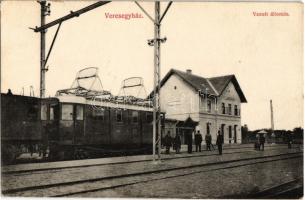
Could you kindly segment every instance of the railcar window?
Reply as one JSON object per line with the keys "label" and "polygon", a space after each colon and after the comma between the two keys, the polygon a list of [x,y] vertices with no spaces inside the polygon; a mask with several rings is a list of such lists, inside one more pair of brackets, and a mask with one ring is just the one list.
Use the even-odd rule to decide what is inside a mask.
{"label": "railcar window", "polygon": [[83,106],[81,105],[77,105],[76,108],[76,120],[83,120]]}
{"label": "railcar window", "polygon": [[63,104],[62,107],[61,119],[64,120],[73,120],[73,105],[65,104]]}
{"label": "railcar window", "polygon": [[93,109],[92,112],[91,117],[94,119],[104,121],[105,111],[104,109]]}
{"label": "railcar window", "polygon": [[46,104],[42,104],[41,107],[41,120],[47,120],[47,105]]}
{"label": "railcar window", "polygon": [[32,105],[29,107],[28,114],[28,119],[31,120],[37,120],[38,116],[38,112],[39,114],[38,110],[38,106],[36,105]]}
{"label": "railcar window", "polygon": [[54,120],[54,108],[52,107],[50,107],[50,120]]}
{"label": "railcar window", "polygon": [[132,111],[132,121],[133,123],[137,123],[138,121],[138,111]]}
{"label": "railcar window", "polygon": [[147,123],[151,123],[153,121],[153,117],[152,113],[146,113],[146,119]]}
{"label": "railcar window", "polygon": [[122,110],[116,110],[116,121],[119,122],[123,122],[123,115]]}

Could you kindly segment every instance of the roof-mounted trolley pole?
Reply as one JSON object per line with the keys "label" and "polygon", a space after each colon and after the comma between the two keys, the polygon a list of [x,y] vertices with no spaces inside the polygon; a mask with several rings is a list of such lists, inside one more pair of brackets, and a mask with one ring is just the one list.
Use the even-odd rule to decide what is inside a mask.
{"label": "roof-mounted trolley pole", "polygon": [[141,6],[138,2],[135,2],[137,5],[152,22],[153,20],[154,26],[154,39],[150,40],[148,40],[148,45],[150,46],[154,46],[154,81],[153,104],[153,161],[155,162],[156,147],[157,147],[158,153],[158,160],[161,161],[161,123],[160,90],[160,43],[164,43],[166,40],[166,38],[160,38],[160,32],[161,22],[163,19],[172,3],[171,0],[168,4],[165,10],[162,15],[161,17],[160,12],[160,2],[156,0],[155,5],[155,19],[152,18]]}
{"label": "roof-mounted trolley pole", "polygon": [[[40,41],[40,96],[41,98],[45,97],[45,74],[48,70],[47,66],[46,68],[47,61],[50,55],[59,30],[62,23],[63,22],[70,19],[75,17],[79,17],[82,14],[99,7],[108,3],[112,1],[99,1],[93,4],[76,11],[70,11],[70,14],[55,20],[46,24],[45,21],[45,16],[50,15],[50,4],[49,2],[48,4],[46,0],[39,0],[38,3],[40,3],[41,7],[41,26],[39,27],[33,28],[29,28],[36,32],[40,32],[41,36]],[[45,58],[46,52],[45,53],[46,48],[45,46],[46,42],[46,38],[45,37],[47,29],[58,24],[58,27],[56,32],[53,38],[53,40],[48,52],[47,57],[48,58]]]}

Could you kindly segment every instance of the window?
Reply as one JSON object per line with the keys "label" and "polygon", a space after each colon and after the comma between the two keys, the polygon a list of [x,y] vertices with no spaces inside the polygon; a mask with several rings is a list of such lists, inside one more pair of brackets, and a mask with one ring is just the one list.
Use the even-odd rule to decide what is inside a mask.
{"label": "window", "polygon": [[209,112],[210,114],[211,110],[212,104],[211,106],[212,103],[209,99],[207,102],[207,112]]}
{"label": "window", "polygon": [[138,121],[138,111],[132,111],[132,121],[133,123],[137,123]]}
{"label": "window", "polygon": [[225,103],[222,103],[222,114],[225,114]]}
{"label": "window", "polygon": [[232,113],[232,105],[230,104],[228,104],[228,114],[231,115]]}
{"label": "window", "polygon": [[103,109],[97,109],[93,108],[91,113],[91,117],[96,120],[99,120],[104,121],[105,117],[105,110]]}
{"label": "window", "polygon": [[73,120],[73,105],[67,104],[62,104],[62,110],[61,108],[62,112],[61,119],[64,120]]}
{"label": "window", "polygon": [[122,110],[116,110],[116,121],[119,122],[123,122],[123,115]]}
{"label": "window", "polygon": [[207,135],[209,133],[210,135],[210,125],[212,125],[208,122],[206,125],[207,130],[206,128]]}
{"label": "window", "polygon": [[47,120],[47,105],[46,104],[42,104],[41,107],[41,120]]}
{"label": "window", "polygon": [[146,121],[147,123],[151,123],[153,120],[153,114],[151,113],[146,113]]}
{"label": "window", "polygon": [[234,105],[234,115],[237,116],[238,116],[238,109],[237,105]]}
{"label": "window", "polygon": [[83,106],[81,105],[77,105],[76,108],[76,120],[83,120]]}

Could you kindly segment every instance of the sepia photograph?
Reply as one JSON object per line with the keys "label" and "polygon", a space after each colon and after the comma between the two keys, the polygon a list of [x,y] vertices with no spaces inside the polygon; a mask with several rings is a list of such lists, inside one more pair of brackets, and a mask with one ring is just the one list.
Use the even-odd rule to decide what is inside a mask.
{"label": "sepia photograph", "polygon": [[1,0],[0,4],[1,98],[1,197],[131,198],[178,199],[298,199],[303,198],[304,79],[304,39],[304,7],[301,1],[111,1],[86,0]]}

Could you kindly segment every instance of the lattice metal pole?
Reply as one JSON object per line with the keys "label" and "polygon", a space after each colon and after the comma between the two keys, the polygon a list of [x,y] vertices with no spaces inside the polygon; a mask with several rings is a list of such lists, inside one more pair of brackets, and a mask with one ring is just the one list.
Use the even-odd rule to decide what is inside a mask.
{"label": "lattice metal pole", "polygon": [[155,46],[155,61],[156,69],[157,87],[157,111],[157,118],[158,138],[158,159],[161,160],[161,116],[160,97],[160,25],[161,27],[160,20],[160,2],[158,1],[159,2],[155,2],[155,19],[156,23],[155,24],[155,41],[156,39]]}
{"label": "lattice metal pole", "polygon": [[[45,74],[47,70],[45,65],[46,63],[45,53],[46,47],[46,39],[45,34],[46,36],[46,30],[42,30],[40,33],[40,96],[41,98],[45,97]],[[37,2],[40,4],[41,8],[41,26],[43,26],[45,25],[45,21],[46,15],[50,15],[50,3],[48,3],[48,5],[46,0],[41,0]]]}
{"label": "lattice metal pole", "polygon": [[161,157],[161,122],[160,101],[160,50],[160,23],[159,25],[160,19],[160,2],[155,2],[155,13],[154,34],[154,98],[153,121],[154,121],[153,126],[153,159],[155,162],[155,155],[156,145],[158,148],[158,158],[160,161]]}
{"label": "lattice metal pole", "polygon": [[270,104],[271,116],[271,136],[272,144],[275,143],[275,139],[274,126],[274,122],[273,111],[273,107],[272,100],[270,100]]}
{"label": "lattice metal pole", "polygon": [[272,100],[270,100],[270,104],[271,114],[271,125],[272,133],[274,130],[274,122],[273,113],[273,109]]}
{"label": "lattice metal pole", "polygon": [[[40,96],[41,98],[45,97],[45,60],[45,35],[46,31],[44,30],[40,32]],[[45,24],[45,20],[46,4],[46,0],[41,0],[39,2],[41,6],[41,26],[44,26]]]}

